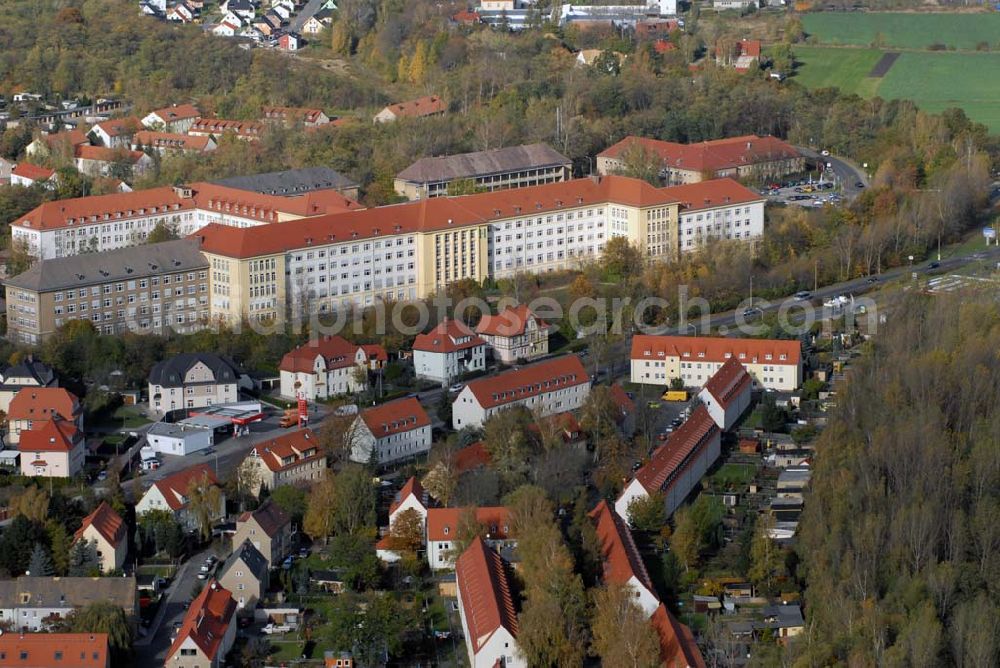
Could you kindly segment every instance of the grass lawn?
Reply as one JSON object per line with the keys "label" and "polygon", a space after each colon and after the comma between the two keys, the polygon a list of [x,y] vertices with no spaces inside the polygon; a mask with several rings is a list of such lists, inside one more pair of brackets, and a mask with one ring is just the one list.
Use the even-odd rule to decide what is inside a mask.
{"label": "grass lawn", "polygon": [[727,488],[731,486],[746,485],[751,481],[755,473],[753,466],[746,464],[738,464],[726,463],[711,477],[713,483],[723,488]]}
{"label": "grass lawn", "polygon": [[807,34],[825,44],[870,46],[879,38],[880,46],[890,47],[923,49],[932,44],[939,43],[957,49],[973,50],[980,42],[986,42],[992,48],[1000,48],[1000,13],[867,13],[855,12],[851,13],[807,13],[801,17]]}
{"label": "grass lawn", "polygon": [[136,428],[150,423],[150,420],[143,416],[139,409],[133,406],[122,406],[117,409],[113,415],[113,421],[119,424],[119,428]]}
{"label": "grass lawn", "polygon": [[961,107],[971,119],[985,124],[994,132],[1000,131],[1000,79],[981,75],[985,72],[1000,72],[1000,53],[903,52],[883,78],[871,78],[867,76],[882,54],[882,50],[805,46],[795,46],[795,55],[799,65],[792,80],[809,88],[836,87],[847,93],[854,93],[864,97],[880,96],[886,99],[911,99],[923,110],[936,113],[951,107]]}
{"label": "grass lawn", "polygon": [[280,640],[268,639],[274,652],[269,656],[271,660],[276,662],[291,661],[299,659],[302,653],[303,641],[295,640],[286,641]]}

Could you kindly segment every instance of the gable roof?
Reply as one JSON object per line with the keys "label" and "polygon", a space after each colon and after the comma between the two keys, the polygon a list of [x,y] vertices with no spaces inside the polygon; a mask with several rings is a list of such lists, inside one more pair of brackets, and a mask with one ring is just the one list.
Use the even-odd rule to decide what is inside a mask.
{"label": "gable roof", "polygon": [[646,359],[650,360],[668,357],[678,357],[684,360],[723,363],[732,356],[744,364],[755,363],[784,364],[788,365],[799,364],[801,359],[801,343],[797,340],[729,338],[724,337],[637,335],[632,338],[631,359],[636,360]]}
{"label": "gable roof", "polygon": [[746,135],[691,144],[683,144],[633,136],[627,137],[600,153],[597,157],[619,158],[631,148],[640,147],[659,158],[665,167],[702,172],[710,172],[759,163],[800,157],[799,152],[786,142],[771,136]]}
{"label": "gable roof", "polygon": [[496,315],[484,314],[476,328],[476,333],[496,336],[511,337],[523,335],[526,329],[529,319],[534,318],[539,329],[547,328],[548,324],[539,318],[523,303],[515,307],[508,307]]}
{"label": "gable roof", "polygon": [[47,420],[57,415],[65,419],[72,420],[81,411],[81,405],[77,397],[64,388],[52,387],[25,387],[16,393],[8,405],[7,416],[8,420]]}
{"label": "gable roof", "polygon": [[193,208],[194,200],[181,198],[173,188],[165,186],[127,193],[116,193],[51,201],[43,203],[14,222],[13,225],[36,229],[53,229],[66,227],[69,220],[75,220],[81,223],[92,217],[101,217],[106,213],[146,210],[151,211],[185,210]]}
{"label": "gable roof", "polygon": [[130,136],[143,127],[139,119],[133,116],[129,116],[100,122],[94,125],[91,131],[99,129],[112,138],[120,136]]}
{"label": "gable roof", "polygon": [[705,668],[706,664],[699,650],[689,627],[679,622],[661,603],[653,615],[650,621],[660,641],[660,658],[666,668]]}
{"label": "gable roof", "polygon": [[154,487],[160,492],[168,506],[174,511],[182,510],[187,504],[188,491],[192,482],[206,479],[210,484],[218,486],[219,481],[211,467],[204,462],[177,472],[153,483]]}
{"label": "gable roof", "polygon": [[82,160],[87,160],[103,162],[113,162],[121,160],[127,161],[133,163],[139,162],[145,155],[143,152],[119,148],[85,145],[77,145],[74,150],[75,157]]}
{"label": "gable roof", "polygon": [[[320,337],[298,346],[284,355],[279,366],[280,371],[291,372],[311,373],[314,369],[314,364],[317,356],[323,356],[327,370],[354,366],[357,353],[360,348],[364,349],[367,357],[373,346],[382,347],[372,343],[367,346],[359,346],[338,335]],[[383,348],[381,354],[378,350],[374,350],[374,354],[381,359],[385,354]]]}
{"label": "gable roof", "polygon": [[[54,370],[42,361],[34,359],[32,355],[29,355],[16,364],[7,366],[0,371],[0,375],[3,381],[0,386],[7,389],[15,387],[32,387],[36,385],[26,385],[14,384],[16,379],[29,379],[34,380],[37,386],[46,387],[58,384]],[[5,283],[11,283],[8,279]]]}
{"label": "gable roof", "polygon": [[232,384],[237,382],[240,372],[231,361],[213,353],[201,352],[197,353],[181,353],[169,359],[158,362],[151,370],[148,379],[149,384],[167,388],[174,387],[182,387],[185,383],[184,379],[186,374],[199,363],[205,365],[212,373],[214,380],[210,381],[216,384]]}
{"label": "gable roof", "polygon": [[736,397],[749,388],[752,383],[752,379],[743,365],[735,358],[731,357],[720,367],[704,385],[704,389],[710,393],[723,408],[728,407]]}
{"label": "gable roof", "polygon": [[45,167],[36,165],[29,163],[23,162],[17,164],[11,171],[12,175],[39,182],[43,182],[51,178],[55,175],[55,171]]}
{"label": "gable roof", "polygon": [[277,472],[325,457],[325,451],[318,443],[313,432],[309,429],[302,429],[281,435],[266,441],[261,441],[254,446],[254,451],[270,471]]}
{"label": "gable roof", "polygon": [[518,624],[516,602],[507,565],[499,555],[486,545],[482,538],[477,536],[456,561],[456,580],[474,652],[478,654],[494,632],[503,627],[516,639],[518,632]]}
{"label": "gable roof", "polygon": [[155,110],[149,113],[156,115],[165,123],[169,123],[182,120],[193,119],[200,117],[200,111],[193,104],[181,104]]}
{"label": "gable roof", "polygon": [[2,667],[41,668],[106,668],[108,664],[108,633],[20,633],[11,632],[0,635],[0,654],[5,657],[0,663]]}
{"label": "gable roof", "polygon": [[610,394],[611,398],[619,409],[622,419],[635,411],[635,404],[621,385],[617,383],[610,385]]}
{"label": "gable roof", "polygon": [[604,499],[588,514],[594,522],[598,540],[601,546],[603,566],[603,579],[605,583],[626,584],[633,578],[637,579],[646,589],[655,595],[655,590],[629,529],[624,522]]}
{"label": "gable roof", "polygon": [[388,105],[383,109],[390,111],[396,118],[403,117],[420,117],[444,112],[448,107],[437,95],[432,95],[419,98],[414,100]]}
{"label": "gable roof", "polygon": [[207,136],[200,136],[145,130],[141,130],[134,135],[133,141],[136,146],[193,151],[204,151],[208,148],[211,138]]}
{"label": "gable roof", "polygon": [[474,332],[462,322],[447,317],[428,333],[416,335],[413,345],[413,350],[418,351],[440,353],[450,353],[486,345],[485,341],[476,336]]}
{"label": "gable roof", "polygon": [[476,379],[468,383],[466,387],[474,396],[484,409],[503,405],[541,394],[590,382],[590,378],[579,358],[573,353],[517,369],[509,370],[493,376]]}
{"label": "gable roof", "polygon": [[290,523],[291,519],[278,505],[269,499],[265,504],[253,511],[247,511],[240,515],[237,520],[237,524],[248,522],[252,518],[268,536],[273,538],[286,526]]}
{"label": "gable roof", "polygon": [[483,441],[476,441],[476,442],[454,453],[452,461],[453,468],[456,474],[461,474],[474,469],[487,466],[490,462],[491,458],[487,450]]}
{"label": "gable roof", "polygon": [[106,541],[113,546],[117,546],[125,538],[127,529],[122,518],[116,513],[106,501],[102,501],[95,510],[83,519],[81,526],[75,533],[75,540],[79,540],[88,527],[93,526]]}
{"label": "gable roof", "polygon": [[402,504],[409,497],[415,497],[420,504],[426,509],[429,505],[429,501],[428,494],[419,481],[415,476],[411,476],[396,494],[390,505],[389,514],[392,515]]}
{"label": "gable roof", "polygon": [[[453,539],[465,508],[427,508],[427,541],[444,541]],[[490,530],[487,538],[500,540],[508,537],[510,530],[510,511],[507,507],[498,506],[496,507],[479,507],[475,508],[476,521]]]}
{"label": "gable roof", "polygon": [[[231,132],[241,136],[252,137],[260,137],[268,126],[258,121],[247,121],[212,118],[198,118],[187,132],[192,133],[209,133],[213,134]],[[230,26],[235,30],[239,26]],[[227,25],[224,21],[223,25]]]}
{"label": "gable roof", "polygon": [[431,425],[431,420],[416,397],[408,397],[388,402],[368,408],[361,412],[360,417],[376,439],[407,432]]}
{"label": "gable roof", "polygon": [[522,170],[544,168],[571,164],[571,160],[542,142],[528,145],[517,146],[446,156],[421,158],[399,173],[395,178],[411,182],[422,183],[446,181]]}
{"label": "gable roof", "polygon": [[719,432],[719,428],[710,416],[705,406],[701,404],[684,423],[670,435],[667,441],[654,452],[649,462],[636,473],[635,478],[650,494],[664,489],[673,482],[675,475],[698,449]]}
{"label": "gable roof", "polygon": [[19,608],[63,608],[84,607],[97,601],[110,602],[122,608],[130,615],[136,610],[136,581],[134,576],[116,577],[81,577],[35,576],[23,575],[14,580],[3,581],[8,585],[0,589],[0,608],[6,609]]}
{"label": "gable roof", "polygon": [[39,426],[30,430],[22,431],[20,435],[19,449],[25,453],[34,452],[71,452],[82,443],[82,435],[73,422],[55,416],[54,418],[46,420]]}
{"label": "gable roof", "polygon": [[188,610],[184,617],[180,631],[167,652],[165,664],[169,664],[171,659],[189,637],[210,660],[214,661],[227,629],[232,622],[236,608],[236,603],[229,592],[214,579],[209,579],[200,594],[192,601]]}
{"label": "gable roof", "polygon": [[269,569],[268,562],[258,549],[257,550],[248,538],[239,547],[235,549],[225,561],[220,571],[220,579],[223,578],[240,559],[256,580],[263,581],[267,574]]}
{"label": "gable roof", "polygon": [[269,106],[263,106],[262,111],[263,119],[276,119],[288,122],[294,122],[301,121],[305,123],[313,123],[318,122],[324,113],[322,109],[295,107]]}
{"label": "gable roof", "polygon": [[50,150],[62,144],[71,147],[83,144],[88,144],[89,140],[87,137],[87,133],[79,129],[70,130],[43,135],[43,138]]}

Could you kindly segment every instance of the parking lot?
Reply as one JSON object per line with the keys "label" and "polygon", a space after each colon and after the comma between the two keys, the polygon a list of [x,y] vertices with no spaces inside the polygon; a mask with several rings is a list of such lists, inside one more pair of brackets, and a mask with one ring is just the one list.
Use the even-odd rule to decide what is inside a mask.
{"label": "parking lot", "polygon": [[761,194],[766,195],[771,202],[793,205],[811,208],[818,208],[828,204],[837,205],[844,199],[839,187],[835,182],[827,180],[811,183],[807,180],[783,184],[777,188],[771,187],[761,191]]}

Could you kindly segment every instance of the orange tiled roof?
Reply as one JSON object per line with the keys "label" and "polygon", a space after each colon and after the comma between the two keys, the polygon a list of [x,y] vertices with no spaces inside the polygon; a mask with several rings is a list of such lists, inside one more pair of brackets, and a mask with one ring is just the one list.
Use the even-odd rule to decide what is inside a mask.
{"label": "orange tiled roof", "polygon": [[363,410],[360,417],[376,439],[407,432],[430,425],[430,419],[420,403],[415,397],[410,397],[392,401]]}
{"label": "orange tiled roof", "polygon": [[474,332],[463,323],[449,318],[446,318],[428,333],[418,335],[415,339],[413,345],[413,350],[440,353],[447,353],[486,345],[485,341],[476,336]]}
{"label": "orange tiled roof", "polygon": [[79,444],[81,435],[76,426],[71,422],[58,417],[45,421],[40,427],[26,431],[21,431],[19,449],[24,452],[70,452]]}
{"label": "orange tiled roof", "polygon": [[635,335],[632,340],[631,353],[631,360],[651,360],[677,357],[685,361],[693,361],[721,363],[732,357],[745,364],[755,363],[784,364],[788,365],[799,364],[801,356],[801,344],[796,340],[759,339],[646,335]]}
{"label": "orange tiled roof", "polygon": [[468,446],[461,449],[454,453],[452,462],[455,473],[460,474],[478,468],[486,466],[490,463],[491,458],[482,441],[478,441]]}
{"label": "orange tiled roof", "polygon": [[213,118],[198,118],[187,132],[192,133],[206,133],[215,134],[228,132],[232,132],[240,136],[253,137],[260,137],[264,132],[266,127],[263,123],[256,121],[244,121]]}
{"label": "orange tiled roof", "polygon": [[200,111],[193,104],[180,104],[155,110],[149,113],[156,115],[166,123],[168,123],[180,120],[193,119],[200,117]]}
{"label": "orange tiled roof", "polygon": [[236,608],[236,603],[229,591],[223,587],[214,579],[209,579],[200,594],[192,601],[184,618],[178,634],[171,645],[166,656],[165,665],[169,665],[174,654],[178,652],[185,641],[190,637],[211,662],[215,661],[217,653],[228,628],[233,621]]}
{"label": "orange tiled roof", "polygon": [[751,202],[766,201],[766,198],[747,188],[731,178],[726,177],[664,188],[680,202],[681,213]]}
{"label": "orange tiled roof", "polygon": [[504,628],[515,638],[518,633],[518,624],[516,603],[505,563],[499,555],[486,545],[481,537],[476,537],[469,546],[456,561],[456,579],[473,648],[477,654],[500,627]]}
{"label": "orange tiled roof", "polygon": [[661,602],[650,621],[660,641],[660,658],[666,668],[705,668],[706,664],[688,627],[677,620]]}
{"label": "orange tiled roof", "polygon": [[50,149],[55,147],[63,143],[71,147],[83,144],[88,144],[89,140],[87,137],[87,133],[79,129],[72,130],[44,135],[44,139]]}
{"label": "orange tiled roof", "polygon": [[127,193],[118,193],[45,202],[12,224],[16,226],[37,229],[56,229],[68,226],[70,221],[77,225],[82,225],[88,222],[99,222],[106,213],[111,218],[137,215],[140,210],[148,212],[181,210],[193,208],[193,200],[180,198],[172,187],[159,187]]}
{"label": "orange tiled roof", "polygon": [[666,443],[658,448],[653,454],[650,461],[636,473],[635,479],[650,493],[662,490],[672,483],[680,469],[690,458],[692,454],[719,433],[719,428],[710,416],[704,405],[700,405],[692,414],[669,438]]}
{"label": "orange tiled roof", "polygon": [[494,376],[473,380],[466,385],[484,409],[503,405],[529,397],[590,382],[590,378],[577,355],[566,355],[521,368],[503,372]]}
{"label": "orange tiled roof", "polygon": [[387,360],[387,354],[380,344],[355,344],[338,335],[313,339],[307,343],[299,346],[284,355],[279,367],[281,371],[296,373],[309,373],[313,371],[315,361],[317,356],[323,356],[328,369],[351,367],[355,364],[355,358],[359,349],[363,349],[367,359]]}
{"label": "orange tiled roof", "polygon": [[389,105],[385,108],[393,113],[397,118],[402,117],[419,117],[442,113],[447,110],[447,106],[438,96],[432,95],[409,101]]}
{"label": "orange tiled roof", "polygon": [[139,119],[131,116],[99,122],[91,129],[100,129],[110,137],[126,136],[132,134],[143,127]]}
{"label": "orange tiled roof", "polygon": [[513,308],[509,307],[497,315],[484,314],[476,328],[476,333],[506,337],[520,336],[524,334],[529,318],[535,318],[538,328],[547,328],[548,324],[534,315],[527,306],[522,304]]}
{"label": "orange tiled roof", "polygon": [[251,229],[216,225],[207,226],[196,233],[206,251],[231,257],[245,258],[278,253],[293,249],[372,237],[456,228],[524,214],[531,215],[581,206],[599,206],[609,203],[645,207],[677,202],[667,189],[658,189],[642,180],[619,176],[595,177],[509,190],[452,197],[438,197],[400,204],[326,215],[283,223],[280,227],[270,226]]}
{"label": "orange tiled roof", "polygon": [[10,174],[17,176],[39,182],[45,181],[51,178],[55,175],[55,171],[51,169],[29,163],[18,163],[12,170]]}
{"label": "orange tiled roof", "polygon": [[186,506],[189,487],[193,481],[200,480],[204,477],[213,485],[219,485],[219,481],[211,467],[207,464],[203,463],[182,470],[154,483],[154,486],[160,491],[170,509],[177,511]]}
{"label": "orange tiled roof", "polygon": [[146,155],[140,151],[136,151],[119,148],[112,148],[100,146],[80,145],[75,147],[74,152],[75,157],[79,159],[106,162],[114,162],[120,160],[127,160],[133,163],[137,162]]}
{"label": "orange tiled roof", "polygon": [[263,117],[266,119],[279,119],[283,121],[300,121],[308,123],[316,123],[324,112],[320,109],[293,107],[266,106],[262,108]]}
{"label": "orange tiled roof", "polygon": [[136,133],[133,139],[134,144],[146,147],[170,149],[196,151],[203,151],[207,149],[210,138],[206,136],[200,136],[143,130]]}
{"label": "orange tiled roof", "polygon": [[81,410],[81,406],[77,397],[64,388],[52,387],[47,388],[37,387],[28,387],[22,389],[11,399],[7,413],[8,420],[49,420],[56,414],[69,421],[75,418]]}
{"label": "orange tiled roof", "polygon": [[719,403],[724,408],[728,407],[735,397],[741,393],[748,390],[752,383],[752,379],[742,364],[735,358],[731,357],[713,374],[704,387]]}
{"label": "orange tiled roof", "polygon": [[98,507],[89,515],[83,519],[81,527],[75,532],[75,540],[79,540],[88,526],[93,526],[106,541],[113,546],[117,546],[126,535],[126,526],[121,518],[106,501],[102,501]]}
{"label": "orange tiled roof", "polygon": [[107,633],[23,633],[10,632],[0,635],[0,652],[5,658],[0,663],[2,667],[46,668],[105,668],[109,665]]}
{"label": "orange tiled roof", "polygon": [[635,411],[635,405],[633,401],[628,395],[621,385],[616,383],[610,386],[611,397],[621,412],[623,418]]}
{"label": "orange tiled roof", "polygon": [[601,546],[604,575],[603,579],[605,583],[625,585],[634,577],[650,592],[656,592],[630,532],[624,522],[604,499],[588,514],[594,522],[597,536]]}
{"label": "orange tiled roof", "polygon": [[[432,541],[446,541],[455,537],[464,508],[429,508],[427,512],[427,540]],[[477,521],[489,530],[488,539],[507,539],[510,529],[510,513],[507,507],[479,507],[475,509]]]}
{"label": "orange tiled roof", "polygon": [[268,441],[263,441],[255,445],[254,451],[270,471],[276,472],[295,467],[325,457],[325,453],[318,443],[314,433],[309,429],[303,429],[281,435]]}
{"label": "orange tiled roof", "polygon": [[389,511],[390,516],[408,497],[413,496],[426,508],[429,500],[426,492],[420,482],[415,476],[411,476],[395,496],[390,506]]}
{"label": "orange tiled roof", "polygon": [[598,157],[618,158],[631,147],[638,146],[659,157],[664,166],[680,169],[702,172],[733,168],[757,163],[794,158],[800,155],[791,145],[772,136],[747,135],[691,144],[683,144],[633,136],[629,136],[600,153]]}

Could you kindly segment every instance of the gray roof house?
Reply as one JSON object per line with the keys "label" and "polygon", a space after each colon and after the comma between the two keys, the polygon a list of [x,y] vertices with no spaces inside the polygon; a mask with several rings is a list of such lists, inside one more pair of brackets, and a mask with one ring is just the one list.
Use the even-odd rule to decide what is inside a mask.
{"label": "gray roof house", "polygon": [[136,581],[134,577],[48,577],[21,576],[14,580],[0,580],[0,623],[7,622],[14,629],[36,632],[43,629],[51,622],[65,617],[73,610],[95,602],[108,601],[123,608],[132,623],[138,618],[138,601]]}
{"label": "gray roof house", "polygon": [[544,143],[539,143],[447,156],[421,158],[395,176],[394,187],[397,193],[412,199],[418,199],[448,195],[448,185],[455,181],[471,180],[479,190],[489,191],[532,186],[568,180],[571,174],[572,161]]}
{"label": "gray roof house", "polygon": [[267,173],[232,177],[214,181],[218,185],[257,193],[289,197],[321,190],[335,190],[349,197],[357,197],[359,184],[351,179],[328,167],[310,167]]}
{"label": "gray roof house", "polygon": [[269,586],[269,566],[267,560],[254,546],[249,540],[245,540],[225,561],[219,573],[218,580],[223,587],[230,591],[237,604],[238,609],[248,608],[253,609],[261,598],[267,591]]}
{"label": "gray roof house", "polygon": [[148,377],[150,408],[161,413],[182,408],[202,408],[208,406],[235,403],[238,399],[238,383],[241,374],[233,362],[213,353],[182,353],[169,359],[156,363]]}
{"label": "gray roof house", "polygon": [[9,409],[9,405],[14,396],[23,388],[58,387],[58,380],[52,368],[30,355],[17,364],[6,366],[0,370],[0,408],[5,414]]}

